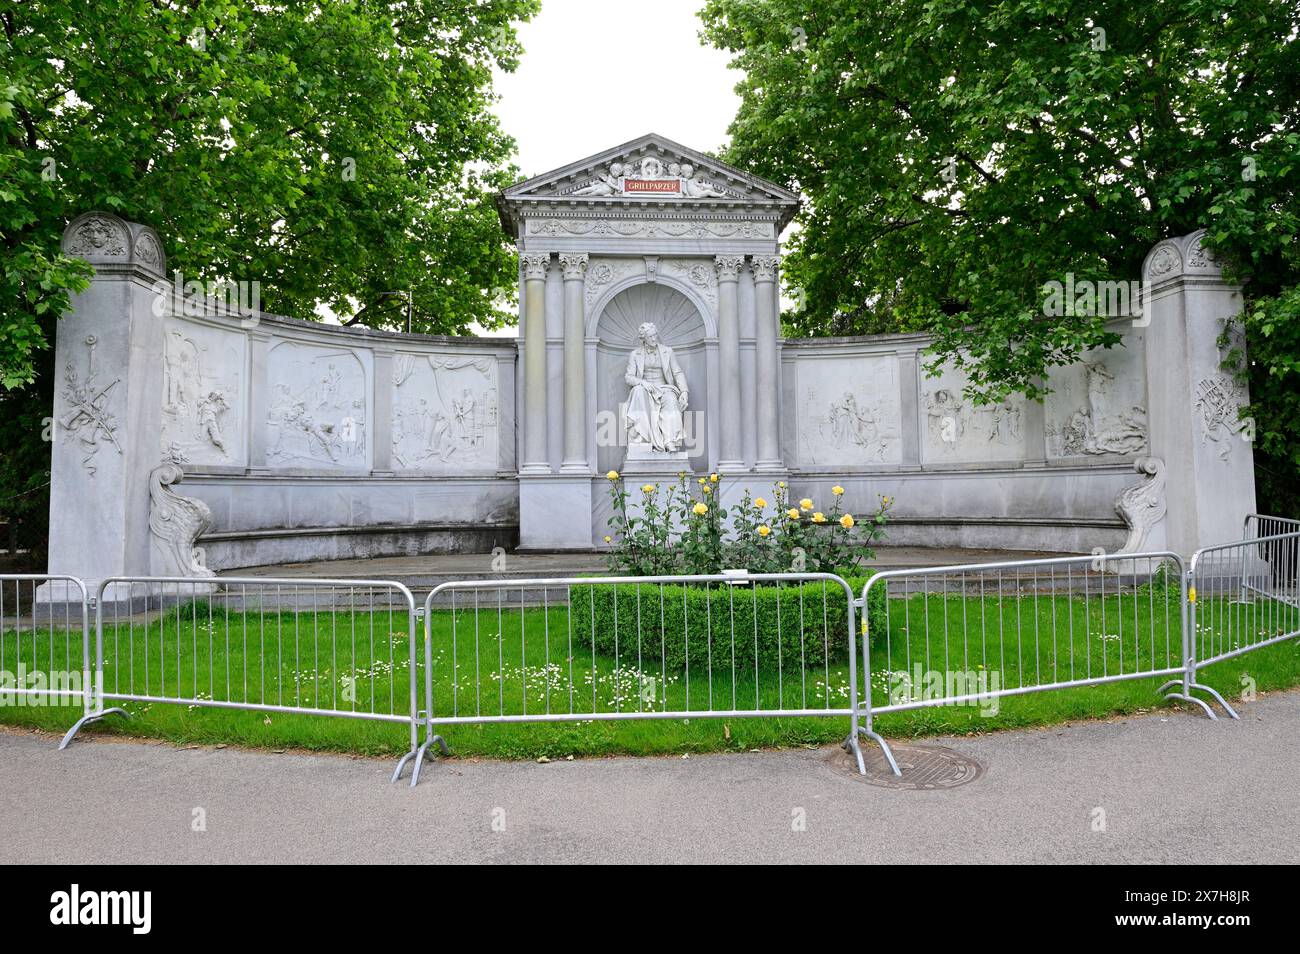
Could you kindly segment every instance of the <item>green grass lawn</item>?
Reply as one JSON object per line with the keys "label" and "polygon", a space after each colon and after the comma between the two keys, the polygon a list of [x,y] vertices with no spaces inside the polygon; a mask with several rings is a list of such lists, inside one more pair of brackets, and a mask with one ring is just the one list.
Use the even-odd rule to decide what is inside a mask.
{"label": "green grass lawn", "polygon": [[[456,755],[519,758],[698,752],[828,743],[845,736],[848,717],[704,718],[709,709],[842,709],[849,704],[848,668],[819,643],[820,621],[806,633],[801,661],[778,670],[731,670],[732,634],[719,620],[705,658],[692,658],[690,673],[661,665],[659,632],[653,613],[621,634],[618,656],[594,652],[573,635],[566,606],[548,608],[436,611],[432,614],[434,712],[436,719],[503,714],[687,711],[701,715],[645,720],[446,726],[440,729]],[[205,602],[105,625],[105,691],[406,715],[411,672],[405,614],[298,611],[226,612]],[[1072,595],[942,597],[925,593],[889,600],[887,631],[874,634],[872,696],[878,706],[890,701],[891,673],[925,670],[996,673],[1004,688],[1178,664],[1179,633],[1177,591],[1141,589],[1104,598]],[[129,722],[111,718],[86,731],[156,737],[175,742],[395,754],[406,751],[409,731],[406,725],[275,712],[253,712],[154,702],[128,702]],[[1164,678],[1145,679],[1002,698],[993,713],[988,705],[941,706],[880,715],[876,726],[889,738],[976,732],[1109,716],[1166,705],[1153,691]],[[1259,692],[1300,685],[1300,641],[1293,639],[1202,670],[1201,679],[1235,701],[1247,676]],[[1200,640],[1207,646],[1295,630],[1299,613],[1292,607],[1203,600]],[[79,644],[57,624],[18,631],[9,624],[0,643],[0,670],[80,667]],[[6,698],[0,722],[62,732],[79,716],[79,706],[21,706]],[[415,666],[420,705],[425,705],[422,647]]]}

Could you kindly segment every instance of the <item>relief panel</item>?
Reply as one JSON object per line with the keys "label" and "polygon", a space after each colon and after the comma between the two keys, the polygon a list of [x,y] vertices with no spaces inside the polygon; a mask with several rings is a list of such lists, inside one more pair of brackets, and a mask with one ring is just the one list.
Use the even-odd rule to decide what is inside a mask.
{"label": "relief panel", "polygon": [[805,358],[797,366],[799,394],[798,431],[800,465],[804,467],[896,464],[901,461],[900,401],[897,358],[891,355],[837,359]]}
{"label": "relief panel", "polygon": [[921,369],[919,411],[921,416],[922,460],[929,464],[1021,460],[1025,459],[1025,410],[1023,397],[1017,395],[992,404],[979,405],[962,393],[968,380],[963,370],[945,365],[936,376],[929,376]]}
{"label": "relief panel", "polygon": [[161,450],[168,459],[202,465],[243,465],[246,461],[244,427],[246,340],[243,335],[229,333],[220,329],[168,318],[165,325],[163,410]]}
{"label": "relief panel", "polygon": [[1079,364],[1054,370],[1050,378],[1052,392],[1045,399],[1045,426],[1048,457],[1052,459],[1092,456],[1141,454],[1147,450],[1147,415],[1143,364],[1140,351],[1132,345],[1140,343],[1140,338],[1133,336],[1127,339],[1131,346],[1087,352]]}
{"label": "relief panel", "polygon": [[360,470],[369,469],[368,434],[369,353],[283,341],[270,349],[267,359],[268,385],[271,391],[267,422],[267,464],[274,468],[308,468]]}
{"label": "relief panel", "polygon": [[429,355],[397,353],[393,361],[393,400],[392,453],[394,470],[445,473],[490,473],[496,471],[500,442],[500,416],[497,358],[491,356]]}

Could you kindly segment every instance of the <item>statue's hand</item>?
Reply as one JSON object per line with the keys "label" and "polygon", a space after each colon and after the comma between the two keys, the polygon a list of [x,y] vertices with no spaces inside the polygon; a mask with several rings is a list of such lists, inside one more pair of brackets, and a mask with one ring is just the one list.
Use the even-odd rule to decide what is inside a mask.
{"label": "statue's hand", "polygon": [[689,405],[688,394],[684,389],[680,395],[679,403],[680,411],[685,412],[688,408]]}

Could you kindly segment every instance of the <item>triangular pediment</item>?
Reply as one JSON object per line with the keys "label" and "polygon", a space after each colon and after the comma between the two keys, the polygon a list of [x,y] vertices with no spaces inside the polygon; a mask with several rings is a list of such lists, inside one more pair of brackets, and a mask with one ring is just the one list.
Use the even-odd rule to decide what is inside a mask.
{"label": "triangular pediment", "polygon": [[504,221],[530,206],[558,203],[596,207],[662,205],[667,204],[685,207],[751,209],[773,212],[783,226],[798,207],[798,197],[781,186],[653,133],[512,185],[499,196]]}

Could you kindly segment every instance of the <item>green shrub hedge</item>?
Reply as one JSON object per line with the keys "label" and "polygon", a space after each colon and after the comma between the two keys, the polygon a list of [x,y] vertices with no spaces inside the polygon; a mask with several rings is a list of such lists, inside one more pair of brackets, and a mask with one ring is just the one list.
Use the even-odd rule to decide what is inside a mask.
{"label": "green shrub hedge", "polygon": [[[657,668],[662,654],[667,669],[684,671],[688,660],[693,671],[707,667],[711,651],[714,671],[731,669],[733,646],[736,671],[754,670],[756,654],[759,669],[799,670],[802,660],[822,665],[828,655],[831,663],[848,663],[847,601],[843,588],[834,582],[812,581],[797,585],[738,585],[600,584],[572,586],[570,601],[574,642],[609,657],[618,656],[621,664],[637,658],[639,632],[642,663]],[[884,627],[884,588],[875,588],[871,598],[871,626],[873,633]],[[848,577],[856,599],[867,577]]]}

